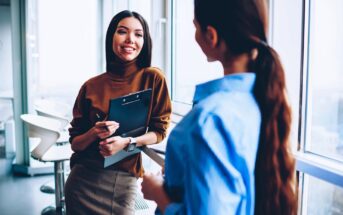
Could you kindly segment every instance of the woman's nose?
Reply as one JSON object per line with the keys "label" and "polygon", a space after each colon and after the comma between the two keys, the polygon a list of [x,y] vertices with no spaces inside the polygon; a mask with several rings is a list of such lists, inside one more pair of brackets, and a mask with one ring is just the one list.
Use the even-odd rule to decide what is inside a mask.
{"label": "woman's nose", "polygon": [[131,34],[127,34],[126,43],[134,44],[133,43],[133,35]]}

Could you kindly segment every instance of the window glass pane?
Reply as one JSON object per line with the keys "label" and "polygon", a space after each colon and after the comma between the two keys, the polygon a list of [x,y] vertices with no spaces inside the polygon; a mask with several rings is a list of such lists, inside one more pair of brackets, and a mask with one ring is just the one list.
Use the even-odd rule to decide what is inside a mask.
{"label": "window glass pane", "polygon": [[94,76],[100,72],[101,58],[101,49],[104,44],[100,44],[101,38],[99,23],[98,1],[88,0],[52,0],[48,1],[42,0],[32,0],[28,2],[27,35],[28,69],[30,104],[31,107],[36,99],[51,99],[66,103],[72,106],[79,90],[82,84],[88,79]]}
{"label": "window glass pane", "polygon": [[174,15],[174,31],[175,39],[174,37],[175,54],[174,52],[175,59],[173,73],[173,100],[179,102],[187,103],[191,104],[193,97],[195,86],[196,84],[216,78],[221,77],[223,69],[218,62],[212,63],[208,63],[204,54],[196,42],[194,37],[195,33],[195,28],[193,24],[193,20],[194,16],[193,0],[179,0],[175,2]]}
{"label": "window glass pane", "polygon": [[13,67],[12,60],[12,51],[11,28],[11,10],[10,6],[0,5],[0,114],[0,148],[1,146],[1,140],[3,140],[1,135],[1,131],[4,131],[4,123],[8,120],[12,118],[13,114],[13,82],[12,65]]}
{"label": "window glass pane", "polygon": [[343,65],[343,21],[343,15],[342,11],[343,5],[343,1],[339,0],[330,0],[326,1],[316,0],[311,0],[310,5],[309,45],[309,58],[308,65],[310,81],[309,116],[308,114],[311,131],[310,132],[310,140],[306,144],[306,150],[325,156],[343,161],[343,84],[342,86],[343,75],[342,71]]}
{"label": "window glass pane", "polygon": [[307,193],[305,193],[305,197],[303,201],[303,212],[308,212],[302,214],[321,215],[334,215],[343,214],[343,188],[331,184],[311,176],[305,174],[305,180],[308,184]]}
{"label": "window glass pane", "polygon": [[13,88],[12,61],[12,48],[11,43],[12,45],[11,34],[11,20],[10,7],[8,6],[1,6],[0,4],[0,75],[1,79],[0,86],[0,97],[3,96],[12,96],[13,92]]}

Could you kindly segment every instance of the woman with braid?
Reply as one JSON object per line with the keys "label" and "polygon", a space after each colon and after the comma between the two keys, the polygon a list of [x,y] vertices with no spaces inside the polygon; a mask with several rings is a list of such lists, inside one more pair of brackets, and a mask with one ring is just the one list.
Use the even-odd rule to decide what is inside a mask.
{"label": "woman with braid", "polygon": [[226,214],[274,214],[296,214],[296,200],[294,180],[294,160],[291,154],[289,140],[291,121],[291,111],[287,101],[284,71],[276,51],[267,44],[267,9],[265,0],[194,0],[194,24],[196,29],[195,38],[209,61],[220,61],[223,67],[223,77],[197,86],[193,101],[193,108],[174,129],[169,138],[166,151],[165,178],[157,175],[145,174],[142,189],[145,198],[156,201],[160,211],[165,214]]}

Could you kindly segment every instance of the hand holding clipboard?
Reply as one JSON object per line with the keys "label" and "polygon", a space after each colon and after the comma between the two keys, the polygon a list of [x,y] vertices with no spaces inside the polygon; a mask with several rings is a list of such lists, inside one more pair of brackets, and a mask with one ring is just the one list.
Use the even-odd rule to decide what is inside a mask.
{"label": "hand holding clipboard", "polygon": [[[148,120],[148,116],[150,108],[151,99],[152,93],[151,89],[141,91],[137,92],[124,96],[110,100],[109,113],[107,120],[112,121],[117,121],[120,125],[119,127],[113,135],[113,136],[130,137],[136,137],[144,134],[147,132]],[[127,157],[141,152],[141,148],[137,146],[137,148],[131,151],[120,150],[120,151],[112,155],[105,158],[104,163],[104,167],[107,167],[116,163]]]}

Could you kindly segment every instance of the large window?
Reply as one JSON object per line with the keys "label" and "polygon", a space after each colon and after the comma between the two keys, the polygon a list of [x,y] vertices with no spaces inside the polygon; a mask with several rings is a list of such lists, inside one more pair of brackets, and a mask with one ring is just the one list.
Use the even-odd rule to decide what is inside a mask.
{"label": "large window", "polygon": [[[33,102],[38,99],[52,99],[67,103],[72,106],[79,89],[84,81],[97,74],[101,71],[101,34],[99,34],[99,14],[98,1],[88,0],[53,0],[49,1],[39,0],[28,0],[27,31],[27,45],[29,88],[30,101]],[[34,105],[30,104],[30,108]]]}
{"label": "large window", "polygon": [[[27,91],[28,112],[35,113],[37,105],[46,112],[53,114],[71,118],[71,112],[75,99],[82,84],[88,79],[98,74],[101,70],[101,58],[100,9],[100,1],[88,0],[52,0],[48,1],[42,0],[28,0],[25,2],[26,8],[26,21],[25,25],[26,35],[24,44],[26,44],[26,62],[27,74],[22,76],[27,77],[27,86],[23,90]],[[29,141],[28,147],[26,144],[17,144],[17,158],[26,157],[30,150],[35,147],[35,141]],[[42,163],[31,160],[26,162],[32,167],[41,167]]]}
{"label": "large window", "polygon": [[13,153],[14,149],[14,143],[9,141],[8,137],[10,136],[8,128],[9,123],[13,124],[13,81],[12,66],[13,68],[12,59],[12,51],[11,28],[11,18],[10,7],[5,5],[0,5],[0,80],[0,131],[0,159],[9,155],[8,152]]}
{"label": "large window", "polygon": [[300,151],[298,154],[298,169],[300,172],[301,201],[301,214],[343,214],[343,203],[342,201],[343,191],[343,89],[342,85],[343,75],[341,71],[343,67],[343,42],[341,38],[343,37],[343,23],[339,20],[343,20],[343,2],[339,0],[319,1],[321,0],[309,0],[305,2],[304,39],[303,96],[301,134],[300,141],[301,139]]}
{"label": "large window", "polygon": [[308,47],[308,75],[309,87],[308,114],[309,138],[306,145],[306,150],[327,157],[343,161],[343,87],[342,83],[343,79],[343,75],[342,71],[343,65],[343,21],[343,1],[339,0],[319,1],[321,0],[313,0],[309,2],[309,24]]}
{"label": "large window", "polygon": [[173,26],[172,30],[173,34],[173,65],[172,74],[173,72],[172,81],[172,99],[177,107],[177,103],[192,104],[193,96],[196,84],[217,78],[223,75],[223,70],[221,66],[218,62],[208,63],[206,57],[202,52],[200,48],[196,42],[194,37],[195,33],[195,28],[193,24],[194,13],[193,4],[193,0],[174,0],[173,11]]}

